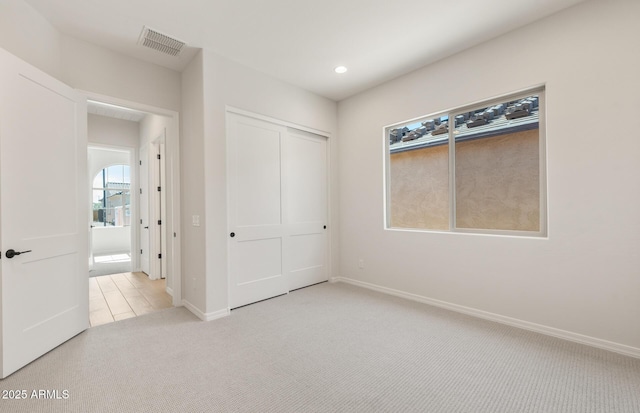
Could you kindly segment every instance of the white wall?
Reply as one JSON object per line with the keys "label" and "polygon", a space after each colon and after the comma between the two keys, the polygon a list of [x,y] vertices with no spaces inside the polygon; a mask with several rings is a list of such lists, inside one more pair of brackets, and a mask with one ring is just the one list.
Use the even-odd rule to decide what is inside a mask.
{"label": "white wall", "polygon": [[23,0],[1,0],[0,5],[0,46],[13,54],[74,88],[100,94],[158,107],[179,111],[181,90],[180,73],[166,68],[136,59],[58,32],[48,21]]}
{"label": "white wall", "polygon": [[[183,298],[204,313],[206,308],[205,277],[206,279],[205,260],[206,253],[204,229],[207,224],[204,208],[204,194],[205,190],[204,171],[204,109],[203,86],[203,57],[201,51],[185,69],[182,73],[182,113],[180,150],[181,158],[181,181],[182,235],[181,239],[182,257],[182,292]],[[199,216],[201,226],[197,227],[192,226],[191,218],[194,214]]]}
{"label": "white wall", "polygon": [[0,5],[0,46],[16,56],[56,78],[60,78],[62,74],[61,59],[61,35],[51,24],[28,4],[21,0],[1,0]]}
{"label": "white wall", "polygon": [[97,227],[92,229],[92,249],[94,257],[99,256],[123,253],[131,253],[131,227]]}
{"label": "white wall", "polygon": [[[339,103],[341,248],[341,276],[509,318],[528,326],[536,324],[550,331],[557,329],[574,338],[583,335],[598,345],[609,345],[640,355],[640,269],[640,141],[634,123],[640,112],[640,57],[638,51],[640,3],[635,1],[589,1]],[[396,122],[545,83],[546,91],[549,237],[541,239],[438,233],[383,230],[383,126]],[[358,269],[358,259],[364,259],[365,269]]]}
{"label": "white wall", "polygon": [[152,114],[148,114],[140,123],[140,138],[139,147],[142,147],[151,143],[163,133],[165,129],[168,129],[172,127],[172,120],[170,117]]}
{"label": "white wall", "polygon": [[[203,313],[208,314],[226,310],[228,306],[227,285],[227,255],[228,229],[227,223],[226,150],[225,114],[227,105],[304,126],[331,133],[332,158],[336,160],[337,134],[336,103],[222,58],[205,50],[183,73],[183,114],[185,122],[183,129],[183,233],[183,264],[185,297]],[[335,214],[331,217],[332,232],[333,268],[337,265],[337,250],[338,220]],[[194,227],[191,223],[191,215],[200,215],[201,227]],[[333,212],[337,211],[336,191],[332,194]],[[337,189],[337,173],[331,176],[333,188]],[[198,172],[204,169],[204,181]]]}
{"label": "white wall", "polygon": [[140,124],[136,122],[92,114],[88,114],[88,142],[91,144],[97,144],[131,148],[138,149],[140,138]]}
{"label": "white wall", "polygon": [[62,81],[78,89],[157,107],[176,111],[180,111],[180,74],[172,70],[136,59],[66,35],[61,35],[61,44],[63,67]]}
{"label": "white wall", "polygon": [[106,167],[119,164],[128,165],[130,164],[130,154],[128,153],[126,148],[118,149],[110,149],[95,147],[91,147],[88,151],[88,158],[89,180],[91,186],[93,184],[93,180],[97,174],[99,172]]}

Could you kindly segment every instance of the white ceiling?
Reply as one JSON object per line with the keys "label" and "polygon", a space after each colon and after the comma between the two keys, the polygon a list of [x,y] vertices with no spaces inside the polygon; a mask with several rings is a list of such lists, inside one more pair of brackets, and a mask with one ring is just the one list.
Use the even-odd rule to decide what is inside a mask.
{"label": "white ceiling", "polygon": [[[179,71],[183,69],[199,48],[205,48],[247,66],[334,100],[342,99],[551,14],[585,0],[278,0],[26,0],[63,33]],[[144,25],[188,43],[188,47],[179,58],[173,58],[136,44]],[[339,65],[345,65],[350,69],[346,74],[338,75],[332,69]]]}

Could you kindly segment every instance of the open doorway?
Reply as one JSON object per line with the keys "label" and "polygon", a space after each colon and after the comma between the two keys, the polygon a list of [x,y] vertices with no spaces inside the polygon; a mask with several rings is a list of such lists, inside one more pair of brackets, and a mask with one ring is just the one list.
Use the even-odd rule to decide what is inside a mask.
{"label": "open doorway", "polygon": [[[112,103],[88,99],[89,178],[92,183],[90,214],[91,239],[90,248],[90,323],[94,326],[144,314],[180,304],[180,295],[179,252],[177,245],[177,220],[173,218],[178,211],[179,204],[172,197],[167,199],[166,193],[177,196],[178,187],[173,184],[179,180],[177,156],[177,114],[163,114]],[[165,151],[170,164],[165,167]]]}
{"label": "open doorway", "polygon": [[89,176],[92,182],[90,213],[91,218],[89,244],[89,276],[92,277],[129,272],[133,271],[132,260],[132,197],[131,160],[133,156],[133,150],[90,146],[88,150],[88,160]]}

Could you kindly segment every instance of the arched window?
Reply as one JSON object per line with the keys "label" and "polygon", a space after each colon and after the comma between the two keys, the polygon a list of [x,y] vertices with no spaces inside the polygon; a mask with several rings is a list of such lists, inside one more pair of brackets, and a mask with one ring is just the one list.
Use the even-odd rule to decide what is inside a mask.
{"label": "arched window", "polygon": [[93,181],[93,226],[116,227],[131,226],[130,191],[131,182],[130,171],[130,167],[127,165],[113,165],[104,169],[97,174]]}

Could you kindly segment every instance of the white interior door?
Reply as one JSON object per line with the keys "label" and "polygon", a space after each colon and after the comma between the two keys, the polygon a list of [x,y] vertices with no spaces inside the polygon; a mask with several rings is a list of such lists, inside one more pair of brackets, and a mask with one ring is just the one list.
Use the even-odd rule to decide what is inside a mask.
{"label": "white interior door", "polygon": [[[89,327],[88,306],[88,231],[86,205],[88,197],[86,135],[86,101],[74,90],[0,49],[0,173],[0,207],[1,285],[2,378],[7,376],[85,329]],[[11,250],[24,253],[12,257]]]}
{"label": "white interior door", "polygon": [[167,268],[166,262],[167,258],[166,246],[167,238],[165,229],[167,224],[166,215],[166,197],[165,176],[165,131],[150,145],[150,151],[151,155],[150,162],[153,165],[148,169],[151,176],[149,179],[151,186],[154,190],[150,194],[149,202],[150,218],[152,231],[150,233],[151,258],[150,273],[149,272],[150,279],[154,279],[166,278]]}
{"label": "white interior door", "polygon": [[272,124],[232,114],[227,116],[229,155],[229,212],[230,242],[229,246],[230,264],[230,307],[234,308],[268,298],[287,293],[288,288],[284,275],[283,253],[282,176],[281,161],[285,128]]}
{"label": "white interior door", "polygon": [[327,245],[325,229],[327,222],[326,139],[315,135],[256,119],[229,113],[227,119],[229,174],[229,228],[230,308],[237,307],[286,293],[291,290],[327,280]]}
{"label": "white interior door", "polygon": [[139,174],[140,178],[140,232],[141,268],[144,273],[150,275],[150,240],[149,207],[150,186],[149,179],[149,153],[148,144],[140,148]]}
{"label": "white interior door", "polygon": [[[93,221],[94,221],[93,214],[93,208],[92,189],[89,185],[88,189],[89,193],[88,200],[88,211],[89,209],[88,224],[90,229],[87,241],[88,241],[88,268],[90,272],[93,269],[95,261],[94,257],[93,248],[93,230],[94,226]],[[87,165],[91,165],[93,157],[92,154],[88,153]],[[87,176],[90,177],[92,172],[87,168]]]}
{"label": "white interior door", "polygon": [[287,202],[287,233],[285,246],[287,278],[289,290],[300,288],[328,280],[327,259],[327,238],[326,234],[327,214],[327,139],[321,136],[289,128],[286,141],[287,148],[286,171],[287,191],[285,195]]}
{"label": "white interior door", "polygon": [[165,144],[165,130],[144,150],[148,151],[147,159],[149,164],[146,170],[149,189],[148,193],[148,221],[147,226],[149,253],[147,258],[149,262],[148,266],[149,272],[146,272],[152,280],[166,278],[167,268],[166,263],[167,259],[166,246],[167,238],[165,229],[167,225],[166,214],[165,160],[164,152]]}
{"label": "white interior door", "polygon": [[158,151],[157,155],[158,171],[158,180],[161,191],[158,191],[158,204],[159,220],[162,224],[158,226],[159,245],[160,255],[159,264],[160,268],[159,272],[160,278],[167,278],[167,240],[168,236],[166,230],[167,226],[166,207],[166,193],[165,164],[166,160],[165,153],[164,133],[163,132],[162,140],[157,146]]}

